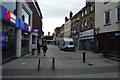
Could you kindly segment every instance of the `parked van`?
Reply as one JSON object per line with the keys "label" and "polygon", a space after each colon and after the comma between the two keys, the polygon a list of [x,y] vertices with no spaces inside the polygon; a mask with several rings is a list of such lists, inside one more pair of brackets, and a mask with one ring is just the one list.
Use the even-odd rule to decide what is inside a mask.
{"label": "parked van", "polygon": [[71,38],[61,38],[59,41],[59,46],[61,50],[70,50],[75,51],[75,47],[73,43],[73,39]]}

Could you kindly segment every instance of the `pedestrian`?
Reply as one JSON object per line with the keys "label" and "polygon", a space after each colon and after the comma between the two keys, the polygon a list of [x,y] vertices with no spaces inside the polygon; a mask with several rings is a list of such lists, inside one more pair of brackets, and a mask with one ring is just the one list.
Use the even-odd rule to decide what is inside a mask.
{"label": "pedestrian", "polygon": [[32,55],[34,55],[34,52],[37,48],[34,42],[33,41],[31,48],[32,46]]}
{"label": "pedestrian", "polygon": [[38,55],[39,55],[41,51],[41,47],[42,47],[39,43],[39,41],[37,45]]}
{"label": "pedestrian", "polygon": [[44,57],[46,54],[46,52],[48,48],[46,44],[45,45],[44,43],[42,48],[44,53]]}

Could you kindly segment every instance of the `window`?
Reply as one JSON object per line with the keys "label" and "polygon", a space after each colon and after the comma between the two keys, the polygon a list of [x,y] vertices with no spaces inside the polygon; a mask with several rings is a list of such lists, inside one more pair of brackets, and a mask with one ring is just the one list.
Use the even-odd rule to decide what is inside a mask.
{"label": "window", "polygon": [[8,9],[10,11],[15,14],[16,14],[16,0],[12,0],[12,2],[8,2],[5,0],[3,0],[2,3],[2,5]]}
{"label": "window", "polygon": [[105,11],[104,14],[104,24],[107,25],[111,23],[111,11],[109,10],[107,11]]}
{"label": "window", "polygon": [[87,25],[87,21],[85,21],[85,28]]}
{"label": "window", "polygon": [[92,11],[93,10],[93,6],[91,5],[90,7],[90,11]]}
{"label": "window", "polygon": [[85,16],[87,14],[87,10],[85,10]]}
{"label": "window", "polygon": [[22,9],[22,19],[25,23],[30,24],[30,16],[28,12],[23,8]]}
{"label": "window", "polygon": [[84,12],[82,12],[82,18],[84,16]]}
{"label": "window", "polygon": [[84,27],[84,23],[80,23],[82,24],[82,29]]}
{"label": "window", "polygon": [[116,8],[117,12],[116,11],[117,15],[117,22],[120,22],[120,6]]}
{"label": "window", "polygon": [[88,28],[92,29],[93,28],[92,21],[92,17],[90,17],[90,27]]}

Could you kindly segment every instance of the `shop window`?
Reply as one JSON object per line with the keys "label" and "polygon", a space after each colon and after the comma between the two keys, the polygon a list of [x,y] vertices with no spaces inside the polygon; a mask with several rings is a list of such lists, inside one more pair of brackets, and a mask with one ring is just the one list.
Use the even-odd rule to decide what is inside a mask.
{"label": "shop window", "polygon": [[117,17],[117,22],[120,22],[120,6],[116,8],[116,12],[117,14],[116,13]]}
{"label": "shop window", "polygon": [[14,28],[10,27],[9,30],[10,30],[10,34],[14,34]]}
{"label": "shop window", "polygon": [[104,24],[107,25],[111,24],[111,11],[109,10],[107,11],[105,11],[104,14]]}

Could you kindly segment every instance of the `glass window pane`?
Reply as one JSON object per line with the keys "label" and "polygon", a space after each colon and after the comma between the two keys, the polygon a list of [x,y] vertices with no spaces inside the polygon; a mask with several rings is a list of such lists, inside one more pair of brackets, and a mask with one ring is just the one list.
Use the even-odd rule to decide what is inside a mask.
{"label": "glass window pane", "polygon": [[16,0],[13,1],[15,2],[2,2],[2,5],[8,9],[10,11],[15,14],[17,13],[15,13],[16,9]]}
{"label": "glass window pane", "polygon": [[26,12],[25,9],[22,9],[22,19],[25,23],[29,24],[29,21],[30,17],[29,13]]}

